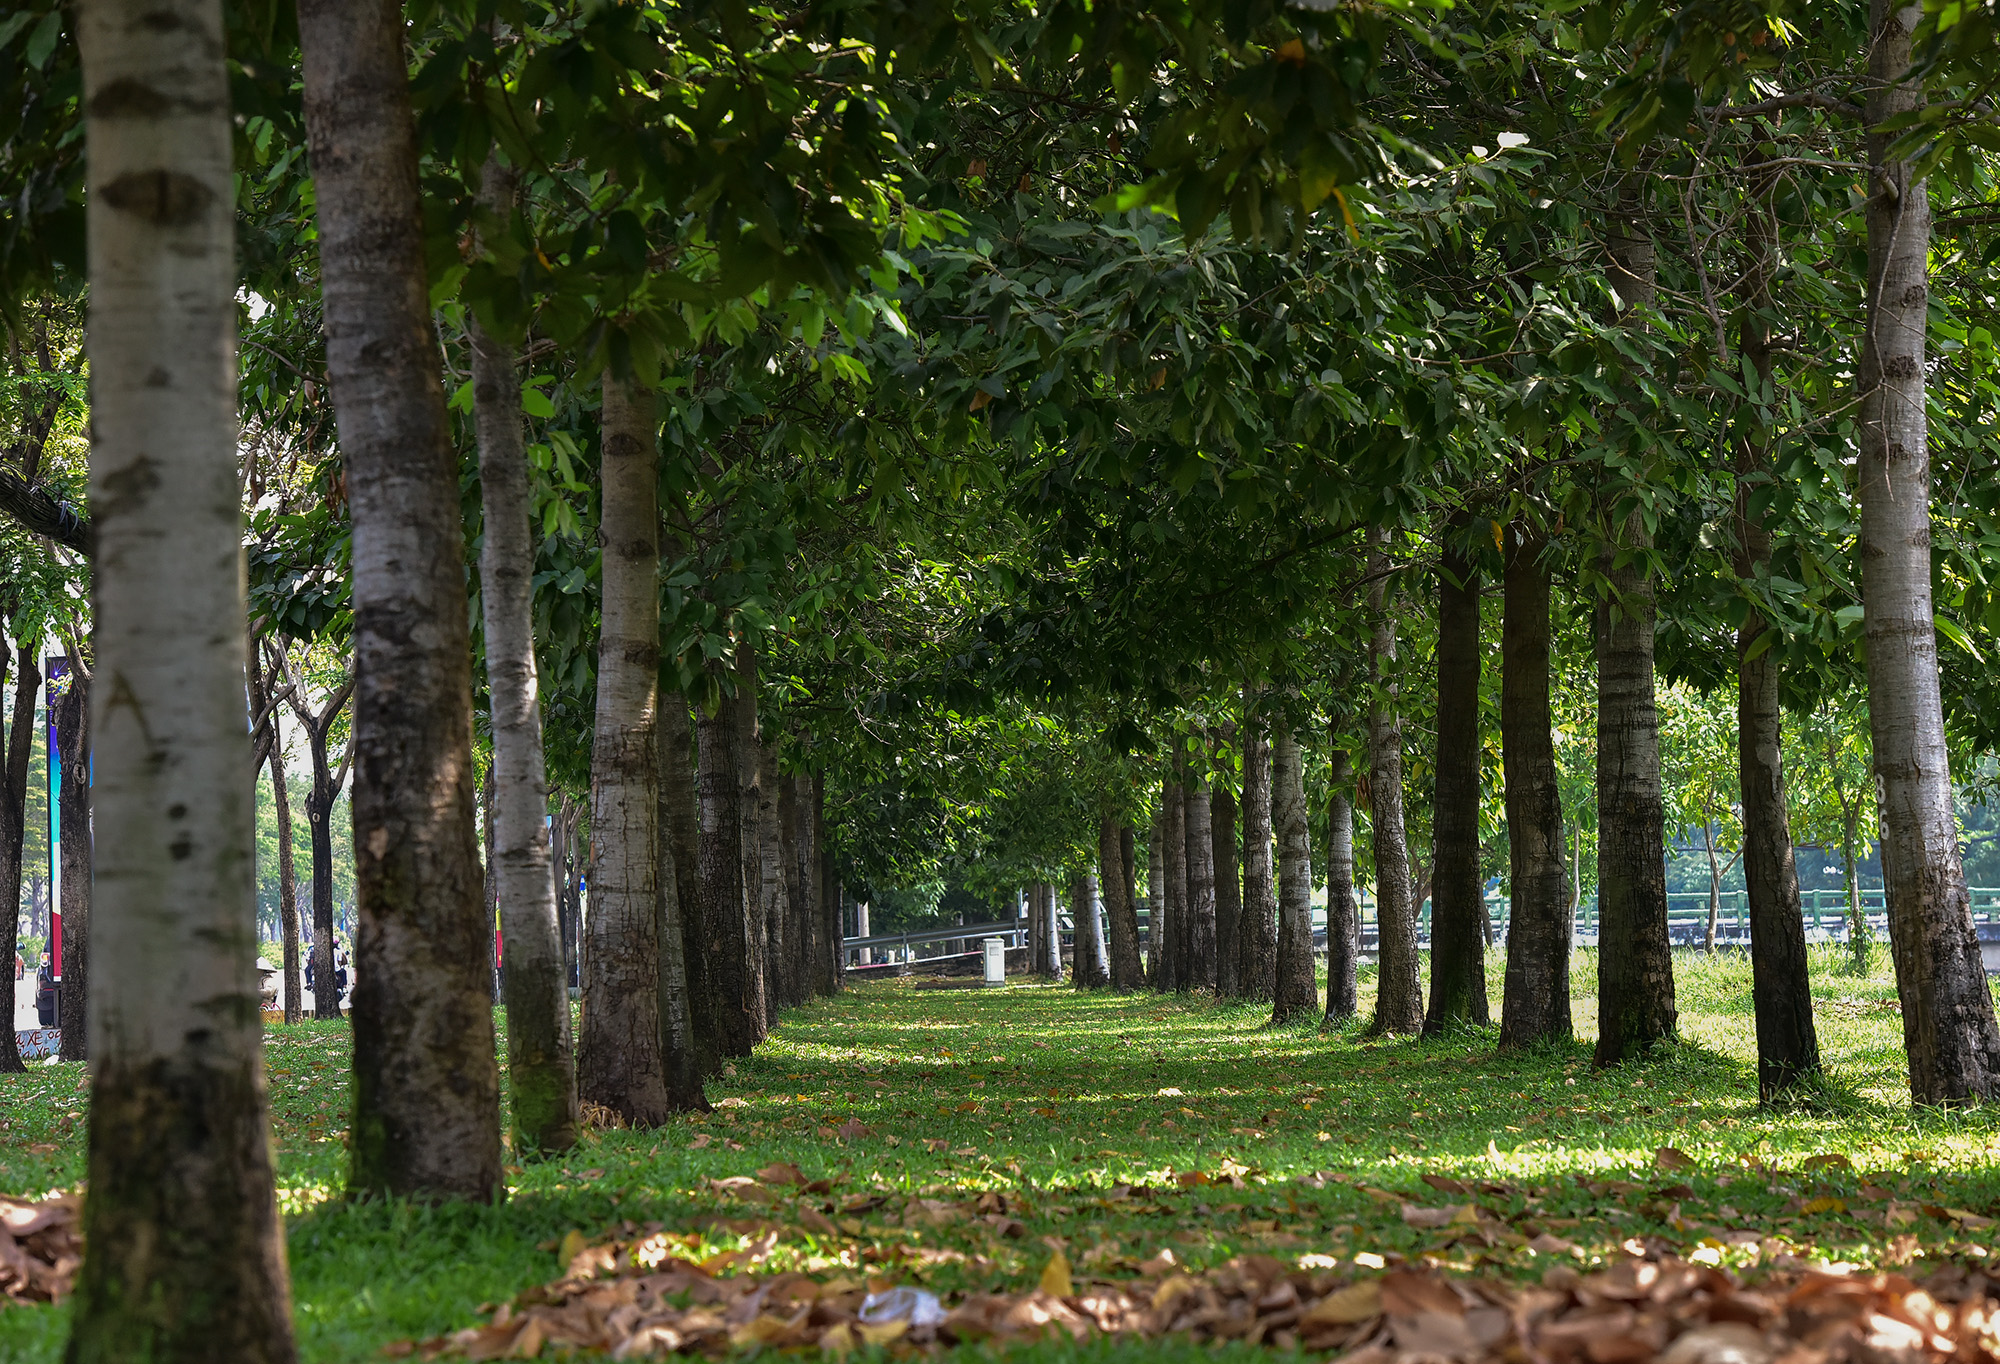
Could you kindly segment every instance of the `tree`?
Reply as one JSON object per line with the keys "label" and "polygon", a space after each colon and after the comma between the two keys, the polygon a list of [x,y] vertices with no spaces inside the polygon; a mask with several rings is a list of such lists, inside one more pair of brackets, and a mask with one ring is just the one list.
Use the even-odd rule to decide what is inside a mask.
{"label": "tree", "polygon": [[[17,643],[14,698],[8,730],[4,772],[0,770],[0,961],[11,961],[16,952],[25,841],[26,792],[35,734],[34,716],[37,696],[42,680],[33,643],[23,639]],[[0,1074],[25,1072],[11,1023],[0,1037]],[[0,970],[0,1015],[12,1020],[16,1003],[13,972]],[[5,655],[0,655],[0,682],[4,682]]]}
{"label": "tree", "polygon": [[1396,664],[1396,624],[1388,605],[1386,531],[1376,531],[1368,563],[1372,581],[1368,593],[1369,655],[1369,697],[1368,734],[1372,848],[1375,865],[1379,936],[1378,992],[1371,1033],[1415,1033],[1425,1026],[1417,942],[1417,915],[1403,811],[1403,733],[1396,686],[1392,674]]}
{"label": "tree", "polygon": [[1545,540],[1516,523],[1508,531],[1502,651],[1502,742],[1509,849],[1511,902],[1501,1034],[1502,1047],[1523,1047],[1571,1036],[1569,961],[1573,928],[1565,892],[1560,802],[1553,745],[1550,694],[1550,577]]}
{"label": "tree", "polygon": [[1100,818],[1098,848],[1100,884],[1103,888],[1109,933],[1109,982],[1112,988],[1123,991],[1144,988],[1136,910],[1123,868],[1125,842],[1129,827],[1114,815],[1106,814]]}
{"label": "tree", "polygon": [[[1664,828],[1654,664],[1656,617],[1650,558],[1654,547],[1643,507],[1624,507],[1627,496],[1615,486],[1603,515],[1604,541],[1598,556],[1606,593],[1595,603],[1593,643],[1598,669],[1597,741],[1599,925],[1599,1037],[1592,1062],[1600,1067],[1617,1064],[1674,1035],[1677,1022],[1663,862]],[[1654,302],[1657,266],[1641,191],[1629,181],[1615,208],[1607,246],[1609,279],[1625,318],[1644,317]]]}
{"label": "tree", "polygon": [[591,769],[593,847],[590,914],[576,1080],[580,1100],[608,1108],[632,1126],[656,1126],[674,1109],[666,1087],[660,1011],[660,889],[657,703],[659,667],[657,449],[651,394],[607,369],[603,382],[602,601]]}
{"label": "tree", "polygon": [[721,691],[722,666],[712,663],[710,677],[717,700],[699,711],[695,724],[698,753],[697,790],[699,808],[700,916],[706,939],[704,958],[711,977],[711,997],[719,1009],[718,1030],[725,1056],[749,1056],[758,1036],[751,985],[744,901],[740,782],[738,772],[736,727],[731,709]]}
{"label": "tree", "polygon": [[473,782],[470,642],[458,476],[431,324],[418,165],[401,7],[385,0],[307,0],[298,9],[305,115],[315,186],[327,367],[351,513],[355,680],[353,817],[358,909],[351,1186],[357,1193],[490,1201],[504,1191],[491,994],[490,924],[482,904]]}
{"label": "tree", "polygon": [[276,821],[282,946],[281,953],[284,996],[283,1017],[287,1024],[298,1023],[302,1019],[303,987],[300,954],[300,919],[297,902],[292,820],[285,766],[286,754],[283,743],[274,743],[269,758]]}
{"label": "tree", "polygon": [[1896,146],[1900,122],[1923,101],[1922,87],[1910,76],[1913,11],[1884,0],[1870,0],[1866,50],[1871,89],[1866,108],[1868,162],[1866,320],[1858,355],[1860,560],[1870,722],[1881,819],[1882,865],[1913,1099],[1920,1104],[1953,1104],[2000,1096],[2000,1030],[1978,948],[1959,852],[1939,682],[1932,582],[1925,363],[1931,216],[1926,182]]}
{"label": "tree", "polygon": [[[1480,578],[1477,564],[1461,543],[1470,530],[1469,516],[1453,517],[1438,570],[1437,755],[1433,809],[1433,857],[1431,993],[1423,1030],[1433,1034],[1467,1022],[1488,1022],[1484,957],[1486,912],[1480,864]],[[1329,909],[1330,1001],[1335,912],[1333,883],[1339,872],[1330,870]],[[1335,828],[1345,796],[1336,789],[1330,804],[1330,837],[1341,837]],[[1351,898],[1351,806],[1346,812],[1347,895]]]}
{"label": "tree", "polygon": [[59,770],[58,821],[59,831],[62,984],[59,997],[60,1055],[64,1061],[88,1060],[90,928],[94,884],[91,787],[93,760],[90,721],[91,667],[72,646],[58,696],[50,707],[57,751],[50,760]]}
{"label": "tree", "polygon": [[1210,781],[1211,840],[1216,910],[1216,932],[1215,957],[1218,994],[1225,998],[1242,997],[1241,971],[1242,883],[1238,855],[1237,812],[1235,794],[1226,779],[1220,773]]}
{"label": "tree", "polygon": [[[86,1257],[78,1282],[67,1358],[80,1362],[295,1359],[263,1079],[255,945],[252,781],[243,711],[245,616],[236,466],[233,180],[223,17],[213,0],[175,0],[146,9],[91,2],[78,8],[88,129],[91,306],[87,337],[93,377],[91,480],[95,513],[94,658],[103,682],[94,692],[97,946],[89,1004],[92,1050]],[[92,772],[78,763],[75,784],[87,791]]]}
{"label": "tree", "polygon": [[331,735],[355,690],[352,674],[344,675],[326,692],[316,711],[311,705],[301,677],[294,670],[285,644],[267,639],[266,649],[284,679],[284,696],[305,734],[314,779],[306,800],[312,875],[313,960],[315,1017],[324,1021],[342,1017],[337,979],[334,910],[332,821],[335,805],[352,763],[352,736],[337,767],[331,760]]}
{"label": "tree", "polygon": [[1183,788],[1185,803],[1185,856],[1188,868],[1187,973],[1189,989],[1214,990],[1217,985],[1217,891],[1213,816],[1208,780],[1201,772],[1190,770]]}
{"label": "tree", "polygon": [[1311,891],[1309,823],[1305,797],[1303,754],[1288,721],[1278,721],[1272,748],[1273,823],[1277,842],[1277,929],[1273,1023],[1283,1024],[1314,1008],[1318,1001],[1311,936]]}
{"label": "tree", "polygon": [[1247,688],[1244,695],[1242,828],[1243,858],[1243,897],[1239,973],[1244,997],[1257,1000],[1273,998],[1276,986],[1277,914],[1272,862],[1273,830],[1271,745],[1268,738],[1268,721],[1254,711],[1255,697]]}
{"label": "tree", "polygon": [[1328,990],[1325,1018],[1328,1025],[1353,1017],[1358,1009],[1359,919],[1354,890],[1354,811],[1352,801],[1352,765],[1337,718],[1329,724],[1330,752],[1328,827]]}

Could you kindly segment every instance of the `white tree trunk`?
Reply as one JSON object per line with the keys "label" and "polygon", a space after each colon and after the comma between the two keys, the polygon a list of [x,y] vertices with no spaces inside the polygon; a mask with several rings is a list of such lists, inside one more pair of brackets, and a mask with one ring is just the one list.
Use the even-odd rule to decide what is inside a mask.
{"label": "white tree trunk", "polygon": [[1874,91],[1867,104],[1869,162],[1867,322],[1858,363],[1860,551],[1870,720],[1882,826],[1881,856],[1913,1099],[1922,1104],[2000,1097],[2000,1035],[1977,941],[1959,851],[1939,686],[1932,592],[1925,375],[1928,252],[1931,224],[1926,185],[1885,153],[1899,133],[1874,131],[1875,126],[1922,103],[1921,87],[1895,84],[1907,77],[1916,8],[1871,0],[1867,55]]}
{"label": "white tree trunk", "polygon": [[96,540],[94,565],[95,927],[88,1028],[92,1049],[86,1256],[74,1309],[70,1359],[287,1361],[295,1358],[263,1072],[254,892],[254,777],[244,719],[245,607],[236,447],[234,196],[224,26],[217,0],[161,0],[144,7],[94,2],[78,5],[87,120],[92,434],[89,471]]}
{"label": "white tree trunk", "polygon": [[[503,950],[512,1118],[516,1152],[568,1150],[577,1140],[577,1100],[570,1019],[547,816],[548,801],[532,617],[532,588],[535,554],[531,530],[532,502],[523,436],[517,361],[512,347],[487,333],[475,320],[470,329],[484,532],[480,557],[481,598],[493,749],[493,806],[488,812]],[[481,192],[482,207],[502,224],[513,211],[515,178],[513,170],[489,156]]]}
{"label": "white tree trunk", "polygon": [[658,572],[657,449],[650,396],[607,371],[603,381],[602,509],[600,518],[602,601],[592,762],[592,898],[584,972],[585,1010],[578,1054],[578,1096],[616,1111],[632,1126],[659,1124],[671,1111],[664,1075],[659,1007],[658,874]]}

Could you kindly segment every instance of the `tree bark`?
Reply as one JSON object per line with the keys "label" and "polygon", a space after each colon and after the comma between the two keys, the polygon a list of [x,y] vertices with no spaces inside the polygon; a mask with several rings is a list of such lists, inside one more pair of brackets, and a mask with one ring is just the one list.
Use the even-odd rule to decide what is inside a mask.
{"label": "tree bark", "polygon": [[603,381],[601,506],[602,598],[592,756],[592,911],[589,922],[577,1071],[578,1098],[616,1112],[629,1126],[657,1126],[673,1112],[662,1049],[661,983],[658,698],[658,457],[652,395],[607,370]]}
{"label": "tree bark", "polygon": [[[1801,902],[1784,784],[1779,666],[1761,613],[1752,605],[1737,633],[1739,684],[1738,760],[1744,831],[1743,856],[1749,912],[1760,1097],[1765,1102],[1820,1068]],[[1774,369],[1769,319],[1771,278],[1776,267],[1777,229],[1770,198],[1776,184],[1771,171],[1753,171],[1746,242],[1750,259],[1741,341],[1743,352],[1763,389],[1771,387]],[[1767,577],[1773,539],[1762,516],[1752,508],[1753,489],[1772,480],[1768,444],[1752,437],[1738,446],[1736,510],[1739,576],[1749,581]],[[1775,393],[1759,393],[1759,405],[1775,401]]]}
{"label": "tree bark", "polygon": [[470,648],[459,481],[431,319],[402,6],[389,0],[306,0],[298,6],[306,122],[316,192],[327,372],[352,519],[352,588],[355,670],[353,826],[359,918],[354,957],[354,1093],[350,1185],[355,1193],[491,1201],[504,1193],[488,942],[474,818]]}
{"label": "tree bark", "polygon": [[[704,957],[712,979],[712,999],[717,1009],[717,1034],[725,1057],[748,1057],[759,1036],[750,984],[750,964],[742,874],[741,789],[736,752],[736,727],[728,699],[725,695],[714,713],[698,712],[696,722],[698,757],[697,787],[700,818],[701,921],[706,940]],[[710,665],[719,675],[720,665]]]}
{"label": "tree bark", "polygon": [[761,790],[762,767],[757,704],[757,658],[746,636],[739,638],[736,653],[736,691],[730,703],[734,723],[739,787],[741,876],[743,889],[744,940],[748,953],[745,977],[757,1042],[766,1038],[772,1021],[768,971],[769,937],[762,882],[763,862],[763,802]]}
{"label": "tree bark", "polygon": [[1857,828],[1858,814],[1850,808],[1844,811],[1843,828],[1843,866],[1848,908],[1851,967],[1856,975],[1866,974],[1870,953],[1870,931],[1864,911],[1858,881]]}
{"label": "tree bark", "polygon": [[765,976],[767,1000],[767,1016],[774,1027],[780,1010],[792,1002],[791,984],[787,969],[791,948],[784,936],[790,909],[786,899],[787,877],[784,868],[782,818],[779,806],[779,775],[775,743],[758,742],[759,873],[758,882],[761,921],[765,940]]}
{"label": "tree bark", "polygon": [[1272,775],[1271,750],[1266,721],[1251,715],[1255,697],[1246,690],[1243,738],[1244,773],[1242,802],[1243,846],[1243,902],[1240,931],[1239,980],[1245,997],[1258,1000],[1273,999],[1276,988],[1277,956],[1277,907],[1273,882]]}
{"label": "tree bark", "polygon": [[1240,939],[1242,912],[1241,876],[1238,854],[1237,812],[1234,793],[1224,779],[1217,777],[1210,782],[1211,847],[1214,871],[1216,940],[1214,954],[1217,992],[1223,998],[1239,998],[1244,994],[1241,978],[1242,953]]}
{"label": "tree bark", "polygon": [[1072,967],[1072,980],[1078,989],[1100,989],[1108,983],[1108,960],[1106,951],[1097,876],[1086,869],[1073,874],[1070,881],[1072,914],[1075,925],[1075,944]]}
{"label": "tree bark", "polygon": [[1358,1010],[1358,973],[1360,950],[1359,920],[1354,891],[1353,807],[1349,793],[1353,783],[1351,763],[1337,720],[1329,725],[1330,751],[1330,795],[1328,825],[1328,987],[1325,1020],[1329,1025],[1353,1017]]}
{"label": "tree bark", "polygon": [[68,1360],[286,1364],[296,1359],[262,1063],[254,873],[255,776],[244,719],[245,613],[236,435],[234,191],[223,12],[216,0],[162,0],[143,8],[92,2],[77,6],[87,138],[91,486],[97,549],[92,582],[96,764],[77,766],[75,816],[87,844],[91,806],[104,839],[95,866],[95,987],[88,999],[92,1062],[84,1258],[72,1311]]}
{"label": "tree bark", "polygon": [[[299,686],[292,680],[289,701],[306,737],[314,777],[306,802],[311,873],[311,911],[315,929],[312,962],[315,1019],[332,1020],[342,1017],[336,980],[334,915],[333,910],[331,814],[345,775],[345,766],[337,777],[329,759],[330,732],[353,692],[352,680],[343,683],[316,713],[309,708]],[[269,645],[275,655],[284,647],[273,640]]]}
{"label": "tree bark", "polygon": [[[1596,785],[1598,816],[1599,1036],[1593,1064],[1607,1067],[1635,1057],[1676,1033],[1677,1020],[1664,873],[1664,820],[1655,695],[1655,605],[1649,558],[1653,539],[1637,508],[1621,516],[1608,508],[1598,566],[1609,583],[1609,595],[1595,603],[1594,640],[1598,674]],[[1643,201],[1630,190],[1619,199],[1609,238],[1610,278],[1627,315],[1651,305],[1655,290],[1655,251],[1645,226]]]}
{"label": "tree bark", "polygon": [[1217,918],[1214,837],[1211,800],[1207,782],[1194,774],[1185,785],[1185,829],[1189,908],[1187,936],[1188,988],[1195,990],[1214,990],[1217,985]]}
{"label": "tree bark", "polygon": [[[657,804],[655,827],[657,918],[655,936],[659,956],[655,974],[663,1076],[670,1105],[677,1111],[711,1111],[703,1087],[702,1051],[693,1024],[696,1006],[688,971],[689,941],[672,827],[675,815],[667,792],[672,780],[669,769],[686,767],[687,757],[684,743],[678,750],[664,741],[664,724],[656,730],[655,754],[659,765],[655,789]],[[680,696],[669,693],[667,699],[685,712]]]}
{"label": "tree bark", "polygon": [[1378,917],[1378,996],[1369,1031],[1375,1035],[1420,1032],[1424,1025],[1417,919],[1404,816],[1401,714],[1391,670],[1396,660],[1395,620],[1387,608],[1386,556],[1379,548],[1369,555],[1374,581],[1369,591],[1370,637],[1369,653],[1370,681],[1369,735],[1371,831],[1376,874]]}
{"label": "tree bark", "polygon": [[2000,1097],[2000,1033],[1977,942],[1959,851],[1939,686],[1933,600],[1925,366],[1930,215],[1926,184],[1886,153],[1899,134],[1878,125],[1921,104],[1922,89],[1909,82],[1911,11],[1888,0],[1870,0],[1868,70],[1876,87],[1866,106],[1871,195],[1866,210],[1868,253],[1867,319],[1858,367],[1860,551],[1870,726],[1882,821],[1881,858],[1913,1100],[1921,1104],[1949,1104]]}
{"label": "tree bark", "polygon": [[89,954],[93,864],[90,703],[91,677],[77,654],[70,654],[67,686],[54,708],[58,752],[52,760],[60,763],[59,818],[60,901],[62,916],[62,982],[60,992],[61,1060],[80,1061],[88,1059]]}
{"label": "tree bark", "polygon": [[1170,979],[1165,975],[1166,939],[1166,794],[1172,783],[1165,783],[1162,788],[1162,796],[1151,821],[1148,846],[1148,907],[1146,981],[1148,988],[1159,991],[1171,988]]}
{"label": "tree bark", "polygon": [[[577,1141],[578,1109],[573,1043],[554,864],[548,829],[548,795],[534,638],[532,589],[536,555],[531,525],[533,507],[525,445],[517,357],[512,346],[487,331],[474,316],[469,331],[483,521],[479,571],[493,751],[490,872],[495,885],[505,964],[502,972],[514,1147],[519,1156],[566,1151]],[[515,211],[516,172],[490,154],[482,176],[480,206],[502,225]]]}
{"label": "tree bark", "polygon": [[1120,991],[1142,988],[1144,984],[1143,969],[1140,959],[1136,906],[1132,903],[1123,869],[1125,826],[1111,814],[1100,818],[1098,846],[1100,874],[1109,922],[1109,984]]}
{"label": "tree bark", "polygon": [[687,698],[679,692],[663,693],[660,714],[662,837],[671,856],[683,932],[683,949],[692,1031],[700,1075],[718,1073],[726,1049],[723,1027],[723,1006],[714,965],[709,958],[709,935],[705,918],[701,872],[700,805],[697,789],[694,725]]}
{"label": "tree bark", "polygon": [[286,1024],[296,1024],[302,1020],[303,977],[300,956],[301,929],[296,887],[293,834],[283,745],[273,743],[270,764],[278,849],[279,892],[282,946],[283,1016]]}
{"label": "tree bark", "polygon": [[1540,536],[1524,534],[1518,526],[1509,529],[1505,576],[1502,663],[1502,744],[1509,840],[1511,907],[1501,1033],[1502,1047],[1523,1047],[1572,1036],[1569,972],[1572,924],[1567,920],[1559,795],[1553,745],[1550,691],[1550,580]]}
{"label": "tree bark", "polygon": [[1437,749],[1433,811],[1433,908],[1430,963],[1431,994],[1424,1023],[1426,1033],[1442,1032],[1463,1024],[1489,1022],[1485,975],[1479,819],[1481,748],[1479,712],[1481,634],[1480,579],[1477,564],[1461,545],[1470,519],[1462,515],[1453,517],[1439,571],[1437,670]]}
{"label": "tree bark", "polygon": [[1174,779],[1164,789],[1164,862],[1166,881],[1165,932],[1162,989],[1184,992],[1191,987],[1192,967],[1187,958],[1191,942],[1187,820],[1187,791],[1180,779],[1181,771],[1177,762]]}
{"label": "tree bark", "polygon": [[[17,951],[25,837],[26,793],[36,729],[34,720],[37,695],[43,681],[32,642],[22,641],[17,645],[15,686],[4,772],[0,777],[0,962],[10,963]],[[12,1025],[16,1001],[12,970],[0,971],[0,1016],[9,1021],[0,1030],[0,1074],[25,1072]],[[36,987],[32,973],[26,983],[30,991]],[[4,657],[0,657],[0,680],[4,680]]]}
{"label": "tree bark", "polygon": [[1303,753],[1288,724],[1279,724],[1273,744],[1272,800],[1278,859],[1277,918],[1272,1022],[1282,1025],[1313,1009],[1318,1003],[1315,963],[1312,951],[1309,823],[1303,781]]}

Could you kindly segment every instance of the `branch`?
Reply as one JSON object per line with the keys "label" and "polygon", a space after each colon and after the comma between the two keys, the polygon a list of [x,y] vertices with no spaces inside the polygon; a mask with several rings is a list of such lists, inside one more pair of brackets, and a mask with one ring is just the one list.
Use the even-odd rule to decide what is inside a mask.
{"label": "branch", "polygon": [[1817,109],[1856,119],[1864,118],[1864,106],[1850,101],[1812,91],[1802,91],[1789,93],[1747,105],[1728,105],[1711,107],[1702,112],[1718,117],[1728,119],[1747,119],[1779,112],[1786,109],[1804,107]]}
{"label": "branch", "polygon": [[93,537],[91,524],[73,508],[60,501],[44,487],[30,482],[11,469],[0,465],[0,508],[29,530],[46,536],[87,558],[92,557]]}

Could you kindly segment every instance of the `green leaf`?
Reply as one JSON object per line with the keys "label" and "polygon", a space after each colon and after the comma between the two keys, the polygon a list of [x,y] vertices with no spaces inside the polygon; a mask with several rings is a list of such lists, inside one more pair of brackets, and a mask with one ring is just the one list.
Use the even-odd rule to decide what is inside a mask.
{"label": "green leaf", "polygon": [[25,53],[28,63],[36,70],[43,69],[56,47],[61,27],[61,11],[57,10],[49,13],[29,38]]}

